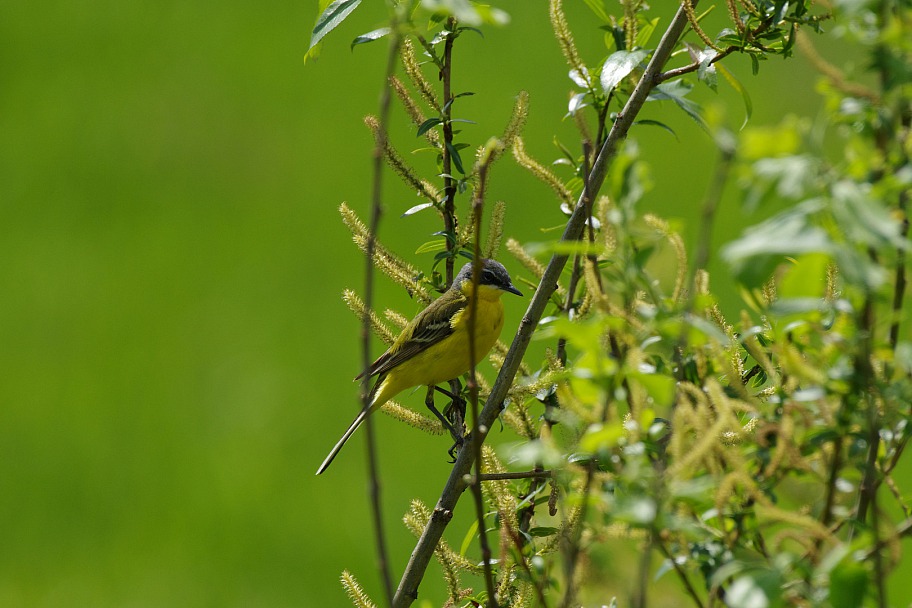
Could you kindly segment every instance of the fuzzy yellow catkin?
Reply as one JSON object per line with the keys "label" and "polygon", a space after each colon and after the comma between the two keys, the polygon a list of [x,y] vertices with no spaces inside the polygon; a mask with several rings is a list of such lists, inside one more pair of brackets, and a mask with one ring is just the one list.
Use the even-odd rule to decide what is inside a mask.
{"label": "fuzzy yellow catkin", "polygon": [[682,7],[683,7],[688,20],[693,30],[704,43],[705,44],[719,53],[723,50],[714,43],[700,26],[699,21],[695,13],[693,0],[682,0]]}
{"label": "fuzzy yellow catkin", "polygon": [[[403,107],[405,111],[415,126],[420,126],[425,122],[426,118],[402,81],[395,76],[391,76],[389,80],[390,85]],[[426,129],[424,136],[430,144],[436,148],[441,148],[439,130],[433,129]]]}
{"label": "fuzzy yellow catkin", "polygon": [[409,322],[408,318],[394,310],[390,309],[384,309],[384,315],[388,320],[398,327],[400,330],[405,328]]}
{"label": "fuzzy yellow catkin", "polygon": [[515,140],[520,134],[524,127],[528,117],[529,95],[527,91],[523,90],[518,93],[512,112],[510,120],[505,128],[501,140],[505,149],[511,148]]}
{"label": "fuzzy yellow catkin", "polygon": [[726,3],[728,10],[730,20],[735,25],[738,32],[743,34],[745,30],[745,25],[740,16],[740,12],[734,0],[726,0]]}
{"label": "fuzzy yellow catkin", "polygon": [[504,231],[504,221],[506,206],[505,201],[499,200],[494,204],[490,220],[488,226],[488,235],[483,250],[483,256],[487,258],[495,258],[498,251],[501,245]]}
{"label": "fuzzy yellow catkin", "polygon": [[679,233],[671,230],[667,222],[663,219],[653,214],[646,214],[644,217],[644,222],[665,237],[671,246],[676,256],[677,268],[675,283],[672,295],[672,301],[679,304],[684,290],[688,266],[686,248],[683,240]]}
{"label": "fuzzy yellow catkin", "polygon": [[[398,153],[387,138],[383,151],[384,158],[391,169],[405,184],[423,198],[427,199],[429,202],[438,203],[443,199],[439,190],[428,181],[418,177],[415,171]],[[379,120],[373,116],[367,116],[364,120],[365,124],[372,132],[376,140],[379,140],[380,125]]]}
{"label": "fuzzy yellow catkin", "polygon": [[[509,481],[504,480],[482,482],[482,488],[489,499],[496,507],[501,518],[507,525],[510,530],[517,531],[519,526],[516,511],[516,499],[511,490]],[[505,473],[506,469],[497,457],[493,449],[487,445],[482,445],[482,469],[484,473]]]}
{"label": "fuzzy yellow catkin", "polygon": [[372,601],[354,577],[349,571],[345,570],[340,577],[341,583],[348,596],[356,608],[376,608],[376,604]]}
{"label": "fuzzy yellow catkin", "polygon": [[553,190],[560,200],[572,208],[575,206],[575,201],[572,193],[557,176],[551,170],[534,159],[526,152],[524,141],[521,137],[517,136],[513,141],[512,150],[514,158],[519,165],[528,171],[535,177],[547,185]]}
{"label": "fuzzy yellow catkin", "polygon": [[388,401],[380,407],[383,412],[393,418],[432,435],[443,435],[446,430],[439,420],[430,418],[422,415],[393,401]]}
{"label": "fuzzy yellow catkin", "polygon": [[559,44],[561,51],[571,68],[576,71],[583,78],[587,78],[588,74],[584,64],[580,56],[565,16],[562,5],[562,0],[551,0],[549,4],[549,15],[553,30]]}
{"label": "fuzzy yellow catkin", "polygon": [[[373,263],[378,269],[415,296],[420,303],[427,305],[431,300],[428,290],[413,279],[419,274],[415,268],[391,252],[379,242],[375,240]],[[361,251],[366,252],[370,233],[367,227],[347,204],[343,202],[339,208],[343,221],[352,233],[352,238]]]}
{"label": "fuzzy yellow catkin", "polygon": [[[409,510],[403,517],[403,522],[408,530],[416,537],[420,537],[429,522],[431,515],[429,508],[421,501],[417,499],[412,499]],[[445,557],[447,562],[453,565],[455,569],[465,570],[474,573],[480,573],[482,570],[481,566],[455,552],[445,540],[440,540],[435,551],[440,551]]]}
{"label": "fuzzy yellow catkin", "polygon": [[602,236],[606,253],[610,253],[616,250],[617,246],[617,236],[614,223],[610,216],[614,207],[610,197],[603,195],[597,199],[595,208],[597,216],[600,222]]}
{"label": "fuzzy yellow catkin", "polygon": [[409,38],[405,38],[402,42],[400,49],[400,57],[405,71],[415,88],[428,105],[440,113],[441,107],[436,95],[430,84],[424,76],[421,70],[412,42]]}
{"label": "fuzzy yellow catkin", "polygon": [[[369,311],[369,315],[371,329],[382,341],[388,345],[393,343],[397,336],[387,327],[383,323],[374,311]],[[366,308],[363,301],[360,298],[353,290],[347,289],[343,291],[342,299],[348,307],[356,316],[359,320],[363,320],[366,312]]]}

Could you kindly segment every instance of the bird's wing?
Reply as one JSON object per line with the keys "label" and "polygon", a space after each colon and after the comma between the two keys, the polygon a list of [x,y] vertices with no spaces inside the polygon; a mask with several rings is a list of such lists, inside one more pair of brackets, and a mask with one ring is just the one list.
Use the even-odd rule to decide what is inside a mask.
{"label": "bird's wing", "polygon": [[[446,338],[454,332],[451,322],[453,317],[467,305],[467,299],[459,292],[447,292],[415,317],[402,333],[393,345],[372,364],[368,371],[369,376],[384,374],[433,345]],[[362,377],[363,373],[355,379]]]}

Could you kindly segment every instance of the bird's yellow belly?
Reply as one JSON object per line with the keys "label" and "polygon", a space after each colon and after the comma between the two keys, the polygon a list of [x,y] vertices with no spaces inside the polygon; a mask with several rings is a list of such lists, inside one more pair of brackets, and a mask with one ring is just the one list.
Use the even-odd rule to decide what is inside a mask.
{"label": "bird's yellow belly", "polygon": [[[469,320],[468,310],[464,310],[453,319],[454,334],[418,354],[405,366],[391,370],[388,379],[403,390],[411,386],[439,384],[458,377],[470,369]],[[475,320],[474,364],[487,355],[498,339],[504,323],[502,303],[498,300],[491,301],[480,297],[477,302],[478,310]]]}

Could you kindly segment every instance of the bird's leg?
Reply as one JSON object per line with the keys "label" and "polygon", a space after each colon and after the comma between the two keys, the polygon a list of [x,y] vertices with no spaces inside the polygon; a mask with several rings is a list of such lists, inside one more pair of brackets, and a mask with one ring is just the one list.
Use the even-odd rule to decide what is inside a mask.
{"label": "bird's leg", "polygon": [[439,392],[449,397],[451,401],[444,410],[444,414],[451,422],[454,428],[459,429],[460,432],[458,437],[454,437],[455,442],[448,451],[452,459],[455,461],[455,452],[464,444],[465,433],[466,400],[461,396],[462,390],[462,386],[459,379],[451,379],[449,383],[450,390],[448,391],[440,387],[436,387]]}
{"label": "bird's leg", "polygon": [[[458,446],[462,441],[462,437],[457,431],[452,424],[449,419],[439,412],[434,404],[434,391],[436,387],[432,385],[428,387],[428,391],[426,395],[425,403],[428,408],[440,421],[449,432]],[[450,450],[450,455],[452,456],[453,447]]]}
{"label": "bird's leg", "polygon": [[443,394],[449,397],[451,401],[444,410],[444,414],[453,424],[457,428],[464,428],[466,409],[466,400],[461,396],[462,390],[462,386],[459,379],[453,379],[449,381],[449,391],[438,386],[436,389]]}

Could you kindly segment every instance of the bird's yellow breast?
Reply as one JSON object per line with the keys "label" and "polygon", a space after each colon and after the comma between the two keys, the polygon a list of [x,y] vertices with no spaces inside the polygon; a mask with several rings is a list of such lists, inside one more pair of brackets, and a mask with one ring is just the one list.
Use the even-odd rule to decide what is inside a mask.
{"label": "bird's yellow breast", "polygon": [[473,351],[474,361],[470,362],[469,323],[471,315],[471,295],[468,295],[470,304],[453,316],[451,323],[453,333],[438,343],[415,355],[412,359],[390,371],[375,399],[376,405],[413,386],[440,384],[460,376],[486,356],[499,338],[504,322],[503,305],[500,298],[503,292],[495,288],[481,285],[475,304],[475,341]]}

